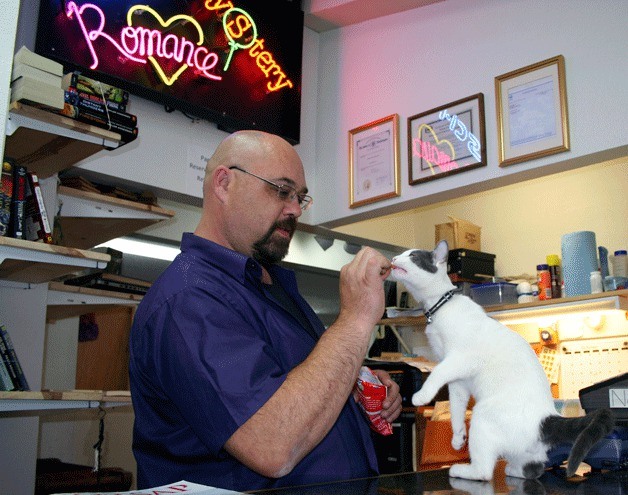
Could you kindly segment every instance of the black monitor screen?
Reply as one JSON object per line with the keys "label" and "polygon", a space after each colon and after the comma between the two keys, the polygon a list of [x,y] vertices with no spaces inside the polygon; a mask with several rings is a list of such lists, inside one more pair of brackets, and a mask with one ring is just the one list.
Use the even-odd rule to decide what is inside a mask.
{"label": "black monitor screen", "polygon": [[35,51],[64,65],[66,72],[77,70],[88,76],[193,116],[216,122],[220,128],[229,131],[254,128],[281,135],[295,145],[300,138],[301,76],[303,33],[303,12],[298,0],[143,0],[139,3],[128,0],[41,0]]}

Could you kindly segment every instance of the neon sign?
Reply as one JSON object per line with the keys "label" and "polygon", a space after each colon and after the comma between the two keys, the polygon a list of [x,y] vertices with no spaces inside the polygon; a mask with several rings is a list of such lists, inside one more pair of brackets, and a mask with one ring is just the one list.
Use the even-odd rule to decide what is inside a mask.
{"label": "neon sign", "polygon": [[274,0],[270,2],[251,0],[39,0],[39,19],[35,49],[37,53],[63,64],[66,72],[79,71],[92,78],[162,104],[169,109],[178,109],[191,116],[216,122],[221,129],[229,131],[245,128],[255,128],[280,135],[295,144],[300,141],[301,79],[304,15],[299,2],[292,0]]}
{"label": "neon sign", "polygon": [[468,132],[466,126],[462,121],[458,119],[458,116],[454,114],[453,116],[449,115],[448,110],[446,109],[439,112],[439,118],[442,120],[448,120],[450,123],[449,128],[459,140],[463,142],[468,139],[467,147],[469,151],[476,160],[481,161],[481,146],[479,140],[472,133]]}
{"label": "neon sign", "polygon": [[[458,164],[454,161],[455,155],[454,148],[449,140],[444,139],[439,140],[432,127],[428,124],[422,124],[418,130],[418,135],[421,136],[425,134],[432,137],[431,141],[418,138],[412,139],[412,145],[413,155],[426,161],[428,164],[432,173],[435,174],[434,165],[437,165],[443,171],[447,171],[458,168]],[[449,153],[440,150],[438,145],[446,147]]]}
{"label": "neon sign", "polygon": [[[136,62],[145,64],[149,61],[163,82],[168,85],[172,85],[184,71],[190,68],[195,70],[195,74],[208,79],[220,81],[222,77],[213,72],[219,60],[218,55],[205,47],[203,29],[194,17],[182,14],[174,15],[165,21],[155,9],[147,5],[135,5],[129,8],[126,17],[127,25],[119,32],[119,41],[105,31],[106,17],[102,9],[93,3],[85,3],[79,7],[73,0],[67,3],[66,14],[69,19],[75,18],[79,24],[92,57],[91,69],[97,70],[99,65],[99,57],[93,42],[100,38],[107,40],[121,55]],[[272,92],[285,87],[293,88],[293,84],[276,62],[270,52],[264,50],[264,39],[258,39],[257,27],[251,16],[243,9],[232,7],[231,1],[223,6],[221,1],[206,0],[206,8],[213,11],[228,7],[224,13],[222,23],[225,35],[229,41],[230,51],[223,69],[227,71],[235,50],[248,49],[249,56],[256,60],[257,65],[268,80],[267,89]],[[163,32],[171,26],[182,22],[191,27],[197,38],[194,42],[183,36]],[[148,13],[153,16],[157,22],[159,29],[150,29],[133,25],[135,13],[140,14]],[[175,61],[181,64],[169,77],[158,60]],[[93,10],[98,20],[96,27],[88,30],[85,20],[85,10]],[[244,44],[239,42],[240,39],[247,40]]]}

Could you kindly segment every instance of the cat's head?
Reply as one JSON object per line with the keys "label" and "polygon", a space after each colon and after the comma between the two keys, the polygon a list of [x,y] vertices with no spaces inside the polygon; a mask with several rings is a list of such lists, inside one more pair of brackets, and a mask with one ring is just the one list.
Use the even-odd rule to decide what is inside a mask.
{"label": "cat's head", "polygon": [[433,295],[441,295],[453,286],[447,274],[447,268],[449,248],[447,242],[443,240],[438,243],[433,251],[414,249],[408,250],[392,258],[392,269],[389,278],[402,283],[418,301]]}

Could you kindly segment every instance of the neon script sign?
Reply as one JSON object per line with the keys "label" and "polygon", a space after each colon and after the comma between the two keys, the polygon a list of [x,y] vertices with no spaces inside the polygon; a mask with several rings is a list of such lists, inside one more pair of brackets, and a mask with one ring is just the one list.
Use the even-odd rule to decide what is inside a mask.
{"label": "neon script sign", "polygon": [[[441,138],[432,125],[424,123],[419,126],[417,133],[419,137],[412,139],[412,152],[414,156],[425,161],[428,165],[432,174],[436,174],[436,167],[444,172],[460,168],[460,166],[456,161],[456,154],[455,147],[449,139]],[[439,125],[438,130],[443,136],[443,131],[450,131],[462,143],[467,142],[467,149],[471,156],[479,162],[481,161],[481,146],[477,137],[467,130],[467,126],[455,114],[451,116],[446,109],[438,113],[440,121],[448,121],[449,125],[444,129]]]}
{"label": "neon script sign", "polygon": [[[106,32],[106,15],[100,7],[92,3],[79,4],[71,0],[66,7],[66,14],[69,19],[75,19],[79,25],[92,59],[90,69],[97,70],[100,62],[99,52],[93,43],[100,39],[107,41],[123,58],[142,64],[150,63],[158,76],[166,85],[171,87],[186,70],[191,69],[199,77],[219,82],[223,77],[216,73],[220,58],[218,54],[209,50],[205,45],[205,38],[202,27],[192,15],[178,14],[165,20],[156,10],[147,5],[135,5],[129,8],[126,15],[127,25],[114,35]],[[207,10],[222,16],[222,25],[225,36],[229,41],[230,50],[222,71],[228,71],[235,50],[247,50],[248,56],[255,60],[257,66],[267,81],[266,87],[269,92],[274,92],[284,88],[292,88],[293,84],[269,51],[264,49],[264,39],[259,39],[256,25],[252,17],[242,9],[233,7],[233,3],[220,0],[206,0],[205,5]],[[144,16],[152,16],[154,27],[150,28],[133,24],[138,15]],[[170,32],[171,27],[184,25],[190,37]]]}

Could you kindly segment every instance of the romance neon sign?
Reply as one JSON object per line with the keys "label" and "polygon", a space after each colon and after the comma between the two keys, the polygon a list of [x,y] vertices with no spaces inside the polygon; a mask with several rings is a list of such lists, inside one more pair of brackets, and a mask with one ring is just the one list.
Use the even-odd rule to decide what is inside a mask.
{"label": "romance neon sign", "polygon": [[439,140],[432,127],[428,124],[422,124],[419,128],[417,132],[419,136],[431,136],[431,139],[413,138],[412,145],[413,155],[426,161],[428,164],[432,173],[435,174],[434,166],[436,165],[443,171],[447,171],[458,168],[458,164],[454,161],[455,155],[454,147],[449,140],[445,139]]}
{"label": "romance neon sign", "polygon": [[[165,19],[154,9],[147,5],[135,5],[129,8],[126,17],[126,25],[116,33],[106,33],[106,15],[100,7],[92,3],[79,4],[71,0],[66,7],[66,14],[69,19],[75,19],[79,25],[91,56],[90,70],[98,69],[101,57],[95,45],[96,40],[104,40],[124,58],[141,64],[151,64],[160,80],[171,87],[186,70],[191,69],[196,76],[215,81],[223,80],[218,71],[219,55],[206,47],[203,29],[197,20],[190,15],[180,14]],[[230,47],[228,58],[222,70],[226,73],[236,50],[244,49],[249,56],[255,60],[257,66],[267,81],[266,88],[270,92],[293,87],[292,81],[288,78],[269,51],[264,49],[264,39],[259,39],[254,20],[247,12],[221,0],[206,0],[205,5],[206,9],[217,13],[223,9],[222,26]],[[153,28],[133,24],[138,15],[151,16],[143,18],[152,20]],[[185,27],[186,36],[172,32],[172,27]]]}

